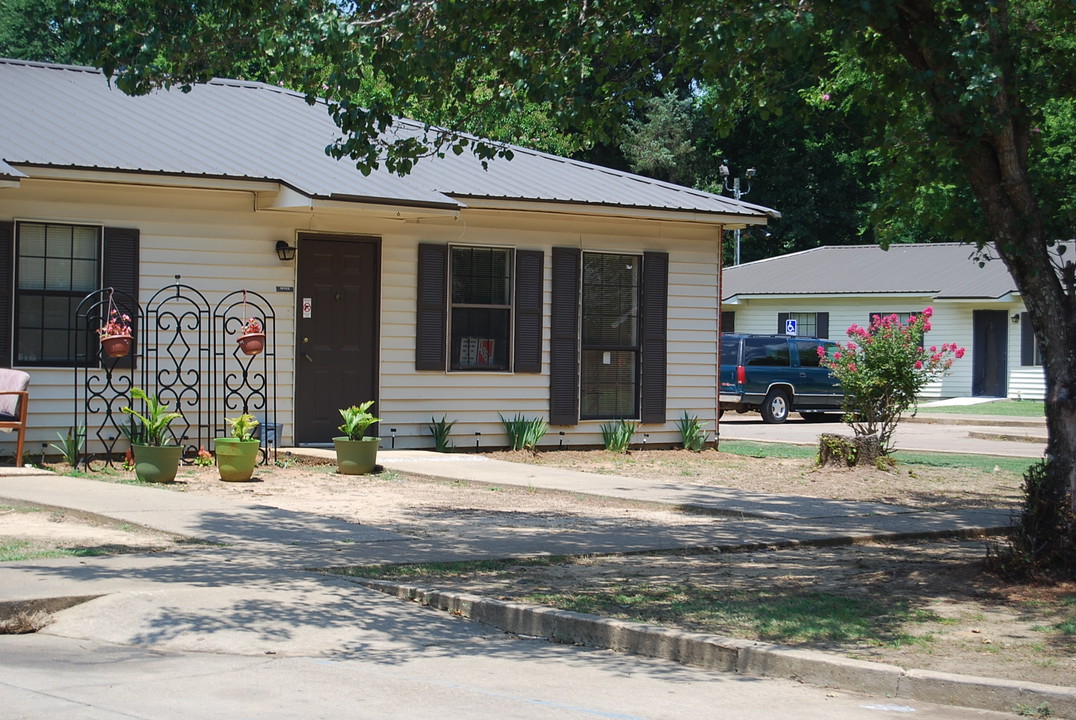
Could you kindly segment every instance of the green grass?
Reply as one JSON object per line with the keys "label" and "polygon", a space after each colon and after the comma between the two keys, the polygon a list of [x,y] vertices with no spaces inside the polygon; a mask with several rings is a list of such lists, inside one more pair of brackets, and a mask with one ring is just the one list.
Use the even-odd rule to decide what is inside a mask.
{"label": "green grass", "polygon": [[727,440],[720,443],[719,451],[733,454],[754,457],[783,458],[811,458],[817,456],[817,447],[785,444],[779,443],[766,443],[749,441]]}
{"label": "green grass", "polygon": [[930,637],[911,635],[902,629],[905,624],[935,620],[934,614],[912,609],[902,601],[843,596],[834,593],[805,590],[714,591],[686,583],[659,585],[644,584],[569,593],[536,593],[525,596],[523,600],[574,611],[684,628],[688,630],[721,634],[793,645],[810,643],[859,642],[897,646],[928,643]]}
{"label": "green grass", "polygon": [[[536,592],[519,596],[519,600],[573,611],[682,628],[693,631],[722,634],[788,644],[855,642],[896,647],[929,644],[932,636],[909,634],[904,626],[943,620],[932,611],[910,606],[906,601],[893,598],[867,598],[807,589],[718,590],[683,582],[657,584],[627,580],[619,585],[568,592]],[[573,562],[572,557],[554,556],[513,560],[492,560],[330,568],[325,572],[353,577],[426,581],[468,577],[485,574],[503,578],[527,572],[529,568],[545,568]]]}
{"label": "green grass", "polygon": [[984,415],[1021,417],[1044,417],[1044,403],[1040,401],[1010,400],[999,400],[990,402],[972,405],[954,406],[920,407],[918,412],[925,414],[945,413],[949,414]]}
{"label": "green grass", "polygon": [[[976,469],[987,472],[992,472],[996,466],[1000,470],[1022,474],[1031,463],[1030,459],[927,452],[914,452],[897,451],[892,456],[899,464],[910,465],[919,465],[932,467]],[[809,446],[729,440],[720,443],[720,450],[727,453],[752,457],[775,458],[813,458],[817,456],[817,447]]]}
{"label": "green grass", "polygon": [[424,563],[389,565],[336,567],[326,568],[325,572],[337,575],[378,579],[406,579],[415,577],[430,578],[456,577],[487,573],[503,573],[512,568],[547,567],[568,562],[567,556],[544,556],[517,560],[507,559]]}
{"label": "green grass", "polygon": [[115,554],[115,550],[106,548],[68,548],[36,549],[29,543],[19,540],[0,543],[0,562],[12,562],[48,558],[71,557],[88,557]]}

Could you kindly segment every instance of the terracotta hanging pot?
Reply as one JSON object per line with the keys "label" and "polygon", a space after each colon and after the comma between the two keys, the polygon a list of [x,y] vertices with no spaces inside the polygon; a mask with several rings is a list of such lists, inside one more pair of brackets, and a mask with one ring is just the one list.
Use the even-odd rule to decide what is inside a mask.
{"label": "terracotta hanging pot", "polygon": [[132,341],[132,336],[122,334],[102,338],[100,340],[103,351],[108,358],[119,358],[127,356],[130,352]]}
{"label": "terracotta hanging pot", "polygon": [[249,333],[238,337],[237,339],[240,349],[245,355],[252,356],[259,354],[265,350],[265,333]]}

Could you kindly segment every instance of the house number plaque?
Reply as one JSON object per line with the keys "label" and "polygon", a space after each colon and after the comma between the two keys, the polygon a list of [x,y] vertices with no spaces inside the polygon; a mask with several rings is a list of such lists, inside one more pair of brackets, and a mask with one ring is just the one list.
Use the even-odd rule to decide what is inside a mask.
{"label": "house number plaque", "polygon": [[312,317],[312,298],[303,298],[302,303],[302,315],[303,319]]}

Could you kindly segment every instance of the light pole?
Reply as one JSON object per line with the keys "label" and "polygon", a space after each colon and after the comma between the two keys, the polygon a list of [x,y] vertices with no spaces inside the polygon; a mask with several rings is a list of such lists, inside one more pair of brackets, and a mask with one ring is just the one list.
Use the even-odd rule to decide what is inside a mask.
{"label": "light pole", "polygon": [[[719,169],[725,189],[733,194],[733,196],[737,201],[750,192],[751,188],[751,182],[756,174],[756,168],[749,168],[744,172],[747,182],[746,190],[741,188],[741,177],[732,178],[730,183],[730,169],[728,165],[728,161],[725,159]],[[741,229],[735,229],[735,252],[733,265],[740,265]]]}

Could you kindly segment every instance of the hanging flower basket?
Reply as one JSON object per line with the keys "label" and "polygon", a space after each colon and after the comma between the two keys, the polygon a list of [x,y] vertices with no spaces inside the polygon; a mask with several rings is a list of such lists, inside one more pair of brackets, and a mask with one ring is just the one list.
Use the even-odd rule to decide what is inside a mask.
{"label": "hanging flower basket", "polygon": [[132,341],[132,336],[128,334],[120,334],[101,338],[100,342],[105,355],[110,358],[119,358],[126,357],[130,352]]}
{"label": "hanging flower basket", "polygon": [[265,347],[265,333],[249,333],[240,336],[237,340],[241,350],[245,355],[254,356],[264,351]]}
{"label": "hanging flower basket", "polygon": [[252,356],[259,354],[265,350],[265,334],[261,323],[256,317],[250,317],[239,330],[240,335],[237,339],[240,349],[245,355]]}
{"label": "hanging flower basket", "polygon": [[110,358],[118,358],[125,357],[130,353],[133,333],[130,324],[130,316],[126,314],[120,314],[113,302],[110,293],[109,302],[110,307],[108,320],[97,330],[104,354]]}

